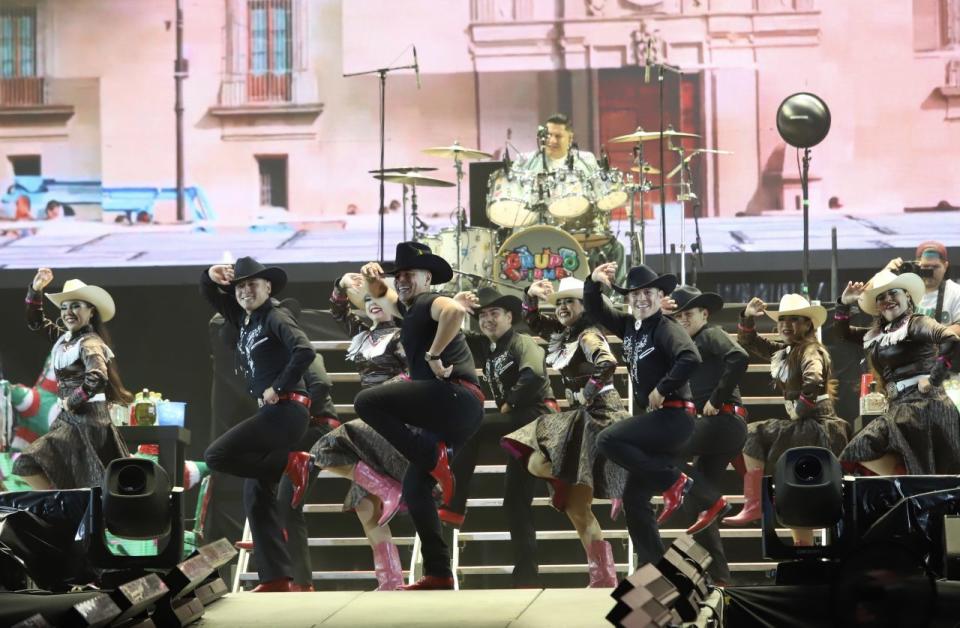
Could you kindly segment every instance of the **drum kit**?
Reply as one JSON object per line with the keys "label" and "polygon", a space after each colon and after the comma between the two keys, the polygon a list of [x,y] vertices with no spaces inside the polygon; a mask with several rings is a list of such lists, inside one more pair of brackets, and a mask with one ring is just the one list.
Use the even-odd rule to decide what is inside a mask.
{"label": "drum kit", "polygon": [[[572,168],[572,159],[560,168],[541,173],[529,168],[529,162],[511,162],[507,151],[503,167],[489,174],[485,211],[490,221],[502,229],[496,230],[466,225],[466,216],[461,204],[464,161],[492,159],[492,154],[463,146],[457,141],[450,145],[429,147],[422,150],[423,154],[454,160],[456,183],[421,174],[437,170],[433,167],[409,166],[370,171],[376,179],[403,185],[404,234],[407,238],[406,210],[408,189],[410,193],[412,240],[426,242],[433,251],[449,261],[455,272],[455,279],[441,290],[461,291],[467,278],[474,288],[485,281],[520,290],[538,279],[560,279],[567,276],[585,278],[589,272],[588,252],[608,245],[614,237],[610,227],[610,216],[614,210],[630,204],[630,259],[644,262],[644,220],[640,222],[639,241],[635,234],[635,211],[638,200],[642,207],[643,194],[654,189],[649,178],[661,171],[642,160],[644,143],[662,138],[679,157],[679,164],[666,178],[680,174],[678,202],[696,200],[691,188],[689,162],[700,153],[731,154],[727,151],[707,149],[685,150],[678,140],[700,138],[697,134],[668,130],[648,132],[638,128],[636,132],[611,138],[609,143],[633,143],[633,164],[628,172],[610,166],[604,152],[599,168],[589,171]],[[417,187],[455,187],[457,191],[456,226],[444,229],[433,235],[426,235],[427,226],[418,216]],[[685,248],[683,230],[681,226],[681,253]],[[498,236],[504,233],[508,235],[499,243]],[[685,277],[685,267],[682,262],[681,274]]]}

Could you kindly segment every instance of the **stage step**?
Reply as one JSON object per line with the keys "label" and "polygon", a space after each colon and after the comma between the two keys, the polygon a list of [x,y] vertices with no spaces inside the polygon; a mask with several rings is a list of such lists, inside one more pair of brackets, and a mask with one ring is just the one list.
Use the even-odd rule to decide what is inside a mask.
{"label": "stage step", "polygon": [[[753,406],[782,405],[784,401],[783,396],[757,396],[753,397],[745,397],[741,400],[744,406]],[[351,415],[355,414],[354,409],[354,405],[352,404],[334,404],[337,412]],[[487,400],[484,404],[485,410],[494,410],[498,408],[493,400]],[[570,403],[565,399],[558,399],[557,402],[561,409],[569,409]]]}
{"label": "stage step", "polygon": [[[330,581],[337,580],[376,580],[376,571],[356,571],[346,570],[344,571],[314,571],[311,573],[312,579],[321,581],[326,580]],[[248,572],[240,575],[239,580],[243,582],[259,582],[258,575],[254,572]],[[404,579],[409,577],[409,571],[403,570]]]}
{"label": "stage step", "polygon": [[[487,565],[467,566],[461,565],[457,570],[459,575],[512,575],[513,565]],[[539,565],[538,570],[540,574],[554,574],[587,573],[589,569],[585,564],[551,564],[546,565]],[[754,572],[771,571],[777,568],[777,562],[740,562],[738,563],[729,563],[729,569],[733,572]],[[619,562],[616,566],[618,572],[627,572],[627,564]]]}
{"label": "stage step", "polygon": [[[459,532],[457,538],[465,542],[484,542],[507,541],[511,539],[509,531],[495,531],[493,532]],[[749,539],[762,537],[762,528],[720,528],[721,538]],[[575,530],[560,530],[556,531],[536,531],[536,540],[580,540]],[[627,530],[605,530],[601,533],[606,540],[617,539],[625,540],[630,537]],[[686,530],[681,528],[673,529],[659,529],[662,538],[677,538],[685,534]],[[790,530],[786,528],[777,528],[776,531],[779,537],[790,538]],[[815,536],[820,535],[820,531],[816,531]]]}
{"label": "stage step", "polygon": [[[360,383],[360,373],[353,372],[330,372],[328,375],[332,383]],[[763,364],[749,364],[747,371],[749,373],[765,373],[769,374],[770,370],[769,365]],[[626,376],[628,373],[626,367],[622,366],[616,368],[614,375],[622,375]],[[552,368],[547,368],[547,374],[552,377],[556,377],[560,376],[560,372]],[[476,369],[478,377],[483,375],[482,369]]]}

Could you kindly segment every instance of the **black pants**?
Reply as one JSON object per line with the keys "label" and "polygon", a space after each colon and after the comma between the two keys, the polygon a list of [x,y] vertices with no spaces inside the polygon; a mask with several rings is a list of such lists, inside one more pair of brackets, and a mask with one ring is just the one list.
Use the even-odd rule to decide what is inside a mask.
{"label": "black pants", "polygon": [[628,476],[623,495],[623,507],[628,529],[641,565],[660,560],[664,551],[651,502],[652,497],[666,490],[679,479],[679,464],[681,452],[693,431],[693,418],[685,410],[677,408],[664,408],[618,422],[603,430],[598,436],[597,447],[604,457],[627,470]]}
{"label": "black pants", "polygon": [[[483,417],[483,403],[468,388],[448,381],[434,380],[416,380],[381,385],[361,391],[355,399],[354,406],[358,416],[390,442],[411,463],[403,480],[403,496],[421,542],[425,575],[451,577],[449,548],[442,536],[438,514],[432,491],[435,481],[430,474],[437,461],[436,443],[441,440],[457,452],[478,429]],[[410,426],[418,427],[422,430],[411,430]]]}
{"label": "black pants", "polygon": [[513,576],[514,587],[537,586],[538,566],[536,554],[536,531],[533,519],[532,501],[534,497],[536,478],[528,472],[523,462],[505,453],[499,445],[502,437],[552,410],[543,403],[529,408],[517,408],[506,414],[495,413],[487,416],[478,434],[468,442],[454,460],[453,469],[457,482],[456,492],[448,510],[462,515],[466,513],[466,502],[469,496],[474,469],[477,463],[481,443],[492,443],[506,461],[506,469],[503,510],[506,514],[514,563]]}
{"label": "black pants", "polygon": [[[308,538],[308,531],[306,519],[303,512],[303,502],[296,508],[291,507],[293,488],[292,482],[284,475],[280,480],[278,492],[278,507],[281,521],[287,533],[287,548],[291,563],[293,582],[302,586],[312,584],[312,568]],[[295,451],[309,451],[319,438],[331,429],[327,426],[317,426],[311,425],[293,449]],[[316,478],[316,473],[311,473],[309,479],[311,486]]]}
{"label": "black pants", "polygon": [[277,486],[286,464],[289,452],[297,444],[307,427],[309,418],[307,408],[300,403],[281,400],[278,404],[264,406],[255,414],[229,430],[209,446],[203,455],[210,469],[245,478],[243,496],[245,514],[249,521],[256,550],[259,579],[263,582],[291,576],[290,560],[282,535],[282,526],[277,507]]}
{"label": "black pants", "polygon": [[[685,473],[694,479],[694,483],[682,507],[668,525],[675,525],[674,519],[686,527],[695,521],[699,513],[713,504],[723,494],[718,490],[727,466],[741,452],[746,436],[746,422],[735,414],[723,413],[713,416],[700,416],[695,420],[693,434],[684,449],[683,457],[688,460],[695,457],[695,463],[686,465]],[[715,520],[711,525],[694,535],[695,540],[709,552],[713,559],[709,572],[714,579],[729,582],[731,576],[719,532],[719,520]]]}

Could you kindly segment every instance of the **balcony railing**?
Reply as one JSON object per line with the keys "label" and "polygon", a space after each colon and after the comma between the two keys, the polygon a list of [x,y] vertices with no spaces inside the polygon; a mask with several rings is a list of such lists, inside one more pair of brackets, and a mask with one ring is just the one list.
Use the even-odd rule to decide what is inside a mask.
{"label": "balcony railing", "polygon": [[8,78],[0,78],[0,107],[16,107],[37,106],[46,104],[44,77],[10,77]]}

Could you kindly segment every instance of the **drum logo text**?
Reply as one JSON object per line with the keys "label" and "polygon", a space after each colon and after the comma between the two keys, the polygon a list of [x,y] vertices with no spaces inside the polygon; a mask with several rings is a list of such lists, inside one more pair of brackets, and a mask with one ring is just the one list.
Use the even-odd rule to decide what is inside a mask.
{"label": "drum logo text", "polygon": [[556,280],[573,275],[580,265],[580,260],[575,250],[567,247],[561,247],[555,252],[549,247],[543,248],[540,253],[533,253],[526,244],[514,249],[504,257],[500,270],[501,277],[513,281],[535,281],[543,279]]}

